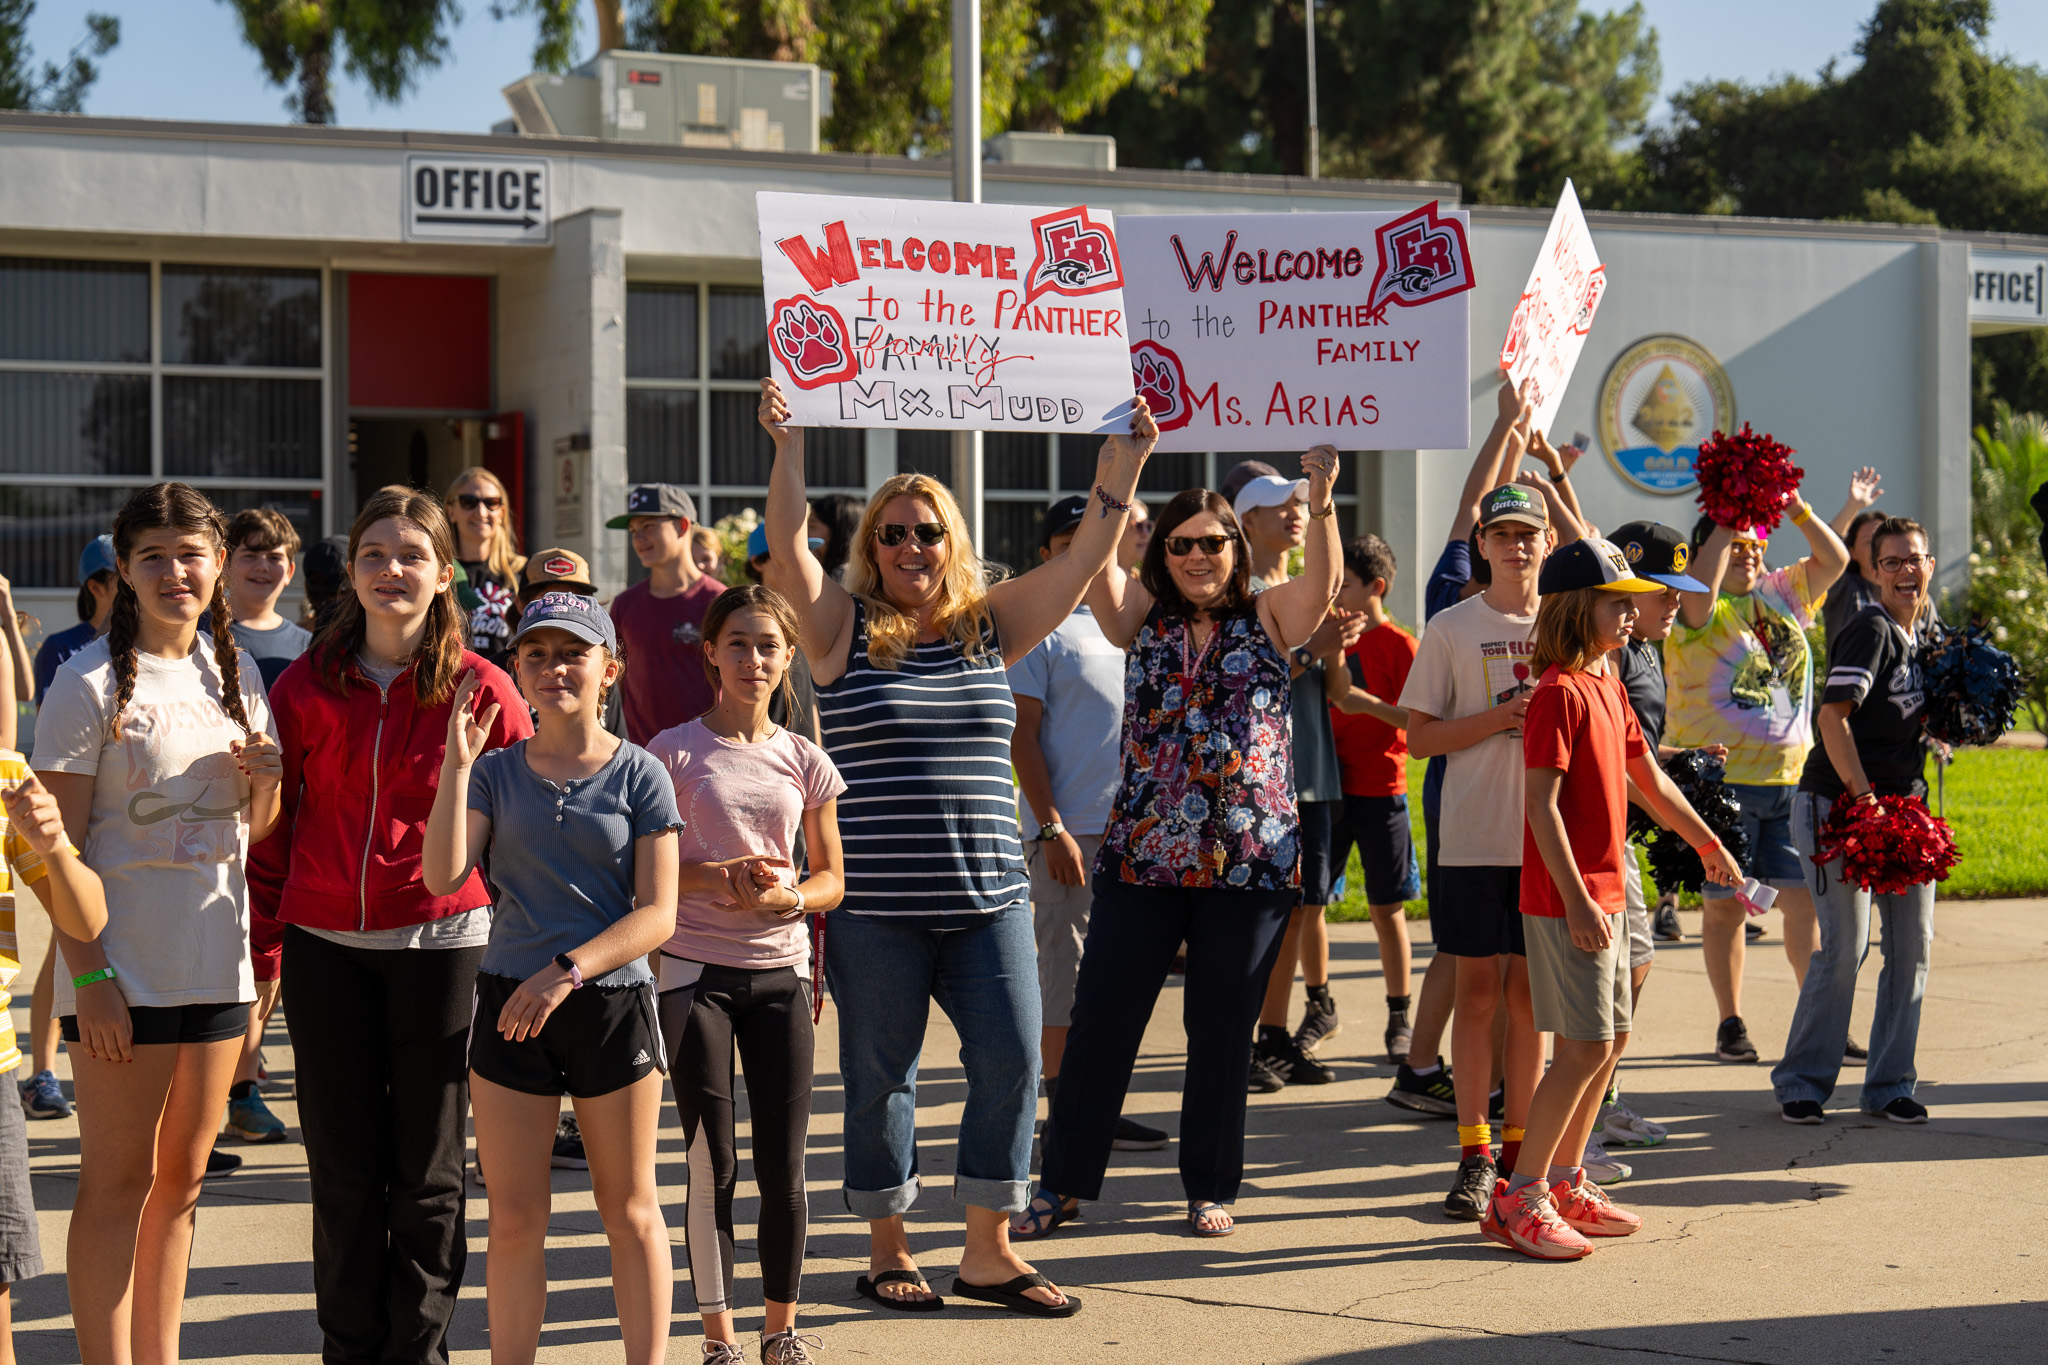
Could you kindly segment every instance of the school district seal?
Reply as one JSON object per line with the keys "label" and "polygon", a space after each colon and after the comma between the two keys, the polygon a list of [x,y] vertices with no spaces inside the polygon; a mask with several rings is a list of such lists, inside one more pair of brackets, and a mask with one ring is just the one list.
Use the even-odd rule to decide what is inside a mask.
{"label": "school district seal", "polygon": [[1733,387],[1721,363],[1699,343],[1675,334],[1655,334],[1631,344],[1612,362],[1601,384],[1597,408],[1602,446],[1626,481],[1652,494],[1679,495],[1698,486],[1693,470],[1700,442],[1717,430],[1733,430],[1737,420]]}

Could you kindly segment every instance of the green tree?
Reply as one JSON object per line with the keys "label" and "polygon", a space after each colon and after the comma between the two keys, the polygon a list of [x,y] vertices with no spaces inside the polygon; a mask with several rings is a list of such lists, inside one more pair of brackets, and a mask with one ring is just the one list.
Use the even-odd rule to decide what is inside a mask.
{"label": "green tree", "polygon": [[[1618,176],[1623,142],[1641,133],[1659,80],[1656,40],[1639,4],[1600,16],[1580,12],[1578,0],[1324,0],[1316,6],[1321,161],[1328,174],[1456,181],[1469,201],[1548,203],[1566,176],[1601,182]],[[1217,0],[1210,13],[1206,61],[1186,78],[1139,79],[1087,126],[1119,136],[1119,159],[1125,164],[1296,173],[1307,167],[1307,86],[1303,0]]]}
{"label": "green tree", "polygon": [[119,42],[119,19],[106,15],[89,12],[85,20],[87,32],[60,63],[44,62],[38,71],[26,32],[35,8],[35,0],[0,0],[0,109],[23,109],[69,113],[81,112],[85,96],[100,74],[93,59],[103,56]]}
{"label": "green tree", "polygon": [[[634,0],[627,30],[635,48],[709,55],[815,62],[835,77],[834,111],[822,134],[838,150],[888,154],[941,152],[950,148],[951,0]],[[1208,0],[982,0],[983,121],[989,134],[1009,129],[1052,131],[1072,128],[1133,82],[1169,80],[1201,64]]]}
{"label": "green tree", "polygon": [[447,29],[461,17],[456,0],[222,0],[237,12],[246,42],[258,53],[270,82],[287,88],[286,108],[302,123],[329,124],[335,120],[332,93],[333,67],[338,55],[343,71],[364,81],[375,98],[396,102],[413,88],[421,71],[438,67],[448,51]]}

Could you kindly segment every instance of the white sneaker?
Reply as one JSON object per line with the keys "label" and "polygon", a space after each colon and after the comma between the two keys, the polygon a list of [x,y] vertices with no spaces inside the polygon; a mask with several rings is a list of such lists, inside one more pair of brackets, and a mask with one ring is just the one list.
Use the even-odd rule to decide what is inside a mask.
{"label": "white sneaker", "polygon": [[1608,1155],[1604,1149],[1600,1135],[1596,1134],[1589,1138],[1581,1163],[1587,1179],[1598,1185],[1609,1185],[1628,1179],[1632,1174],[1632,1169],[1628,1164]]}
{"label": "white sneaker", "polygon": [[1665,1140],[1668,1130],[1665,1126],[1643,1118],[1632,1110],[1625,1100],[1617,1099],[1608,1108],[1597,1136],[1624,1146],[1644,1147],[1658,1145]]}

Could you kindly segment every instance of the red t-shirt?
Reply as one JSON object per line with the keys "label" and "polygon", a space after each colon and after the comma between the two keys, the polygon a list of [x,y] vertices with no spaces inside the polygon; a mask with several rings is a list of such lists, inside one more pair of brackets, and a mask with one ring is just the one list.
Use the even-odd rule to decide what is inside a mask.
{"label": "red t-shirt", "polygon": [[[1342,789],[1346,795],[1389,796],[1407,792],[1407,744],[1405,731],[1368,714],[1344,714],[1332,707],[1331,720],[1341,771]],[[1389,704],[1398,702],[1419,647],[1414,637],[1390,622],[1366,632],[1347,654],[1354,683]]]}
{"label": "red t-shirt", "polygon": [[[1611,670],[1603,675],[1562,671],[1554,665],[1545,672],[1530,699],[1522,730],[1527,769],[1552,768],[1564,771],[1556,799],[1573,858],[1589,896],[1608,914],[1625,909],[1624,857],[1627,824],[1626,761],[1648,751],[1624,688]],[[1520,911],[1531,916],[1563,917],[1566,912],[1525,818]]]}
{"label": "red t-shirt", "polygon": [[705,670],[701,626],[712,602],[724,591],[726,585],[706,575],[674,597],[656,598],[645,580],[623,590],[608,607],[628,665],[620,687],[627,738],[643,747],[661,732],[699,716],[711,707],[715,694]]}

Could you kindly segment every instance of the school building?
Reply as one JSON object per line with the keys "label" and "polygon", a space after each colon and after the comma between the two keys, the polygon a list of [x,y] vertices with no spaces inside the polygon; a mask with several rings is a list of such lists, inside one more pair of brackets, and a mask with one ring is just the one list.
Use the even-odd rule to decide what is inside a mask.
{"label": "school building", "polygon": [[[463,465],[490,465],[513,491],[526,548],[562,544],[586,554],[607,590],[629,579],[626,536],[603,529],[634,481],[686,484],[710,521],[763,502],[771,448],[754,421],[756,381],[767,368],[754,197],[761,190],[947,199],[947,163],[779,149],[767,134],[718,147],[541,135],[464,135],[0,113],[0,568],[51,630],[69,624],[78,550],[136,486],[167,476],[201,485],[222,507],[277,506],[309,536],[344,531],[368,490],[408,480],[437,490]],[[2048,322],[2048,238],[1981,236],[1924,227],[1590,213],[1610,285],[1551,436],[1590,438],[1576,478],[1589,515],[1605,527],[1639,515],[1690,526],[1688,455],[1714,427],[1751,422],[1797,448],[1814,506],[1831,516],[1856,465],[1883,471],[1886,507],[1919,516],[1950,576],[1967,557],[1970,336]],[[1003,163],[984,167],[987,200],[1146,213],[1396,211],[1457,196],[1456,186]],[[1466,451],[1378,450],[1346,457],[1340,496],[1346,526],[1385,534],[1401,561],[1395,609],[1412,620],[1470,460]],[[987,555],[1019,568],[1033,563],[1038,509],[1092,483],[1095,438],[994,432],[986,436],[981,511]],[[1474,444],[1492,424],[1498,345],[1549,219],[1549,210],[1468,206],[1475,266],[1470,395]],[[953,477],[947,432],[824,431],[808,439],[812,490],[864,492],[903,468]],[[1240,456],[1156,456],[1143,489],[1161,494],[1217,480]]]}

